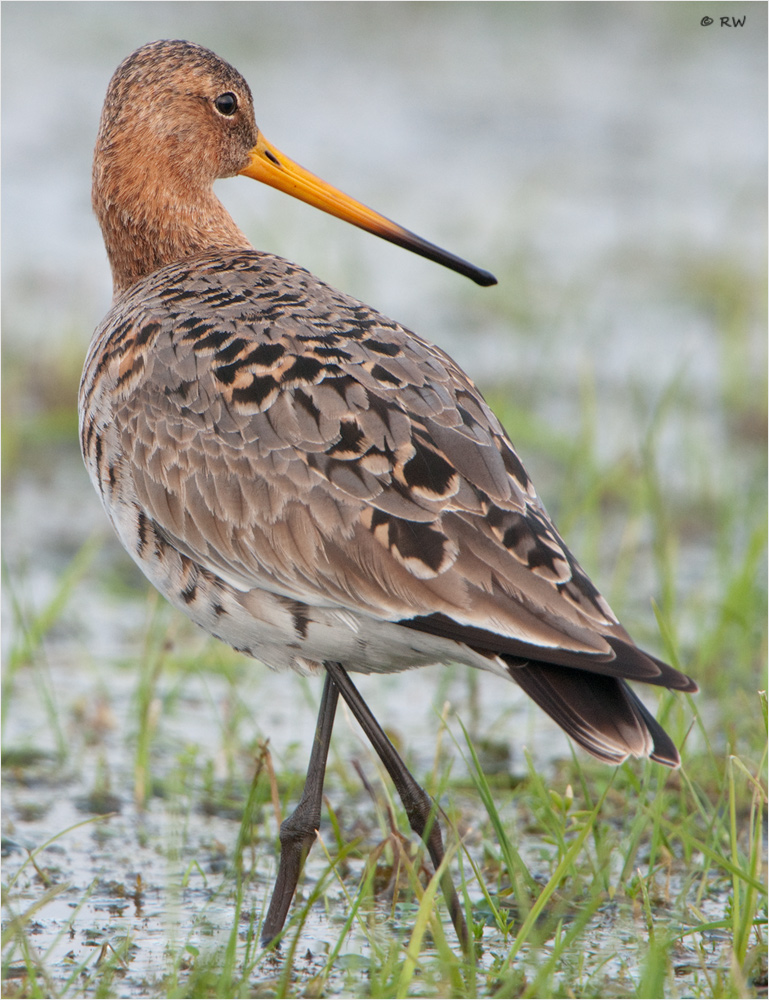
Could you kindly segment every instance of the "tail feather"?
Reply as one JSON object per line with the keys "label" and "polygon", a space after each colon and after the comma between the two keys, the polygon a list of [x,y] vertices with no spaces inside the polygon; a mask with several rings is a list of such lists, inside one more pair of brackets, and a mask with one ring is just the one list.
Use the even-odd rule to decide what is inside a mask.
{"label": "tail feather", "polygon": [[619,764],[629,756],[650,758],[668,766],[677,767],[680,763],[678,752],[672,741],[625,682],[620,678],[538,662],[524,663],[513,661],[507,665],[511,676],[527,694],[577,742],[595,757],[608,763]]}
{"label": "tail feather", "polygon": [[605,645],[603,652],[578,650],[568,646],[542,646],[487,629],[459,623],[441,612],[399,621],[402,626],[455,640],[488,657],[503,660],[513,680],[578,743],[594,756],[608,763],[621,763],[629,756],[650,758],[671,767],[679,767],[680,759],[675,745],[628,685],[627,679],[694,694],[699,688],[693,679],[636,646],[620,625],[599,637]]}

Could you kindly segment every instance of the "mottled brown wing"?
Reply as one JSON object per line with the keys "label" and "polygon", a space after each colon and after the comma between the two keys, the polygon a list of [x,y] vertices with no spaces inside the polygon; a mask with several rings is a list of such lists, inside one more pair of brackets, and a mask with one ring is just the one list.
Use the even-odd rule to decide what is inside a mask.
{"label": "mottled brown wing", "polygon": [[[88,384],[100,382],[93,371],[84,378],[85,411],[109,404],[115,447],[139,504],[175,548],[242,591],[260,588],[316,606],[337,607],[396,621],[501,654],[616,672],[614,640],[635,648],[609,608],[559,538],[501,426],[469,379],[444,353],[370,309],[281,260],[254,252],[200,257],[162,270],[139,284],[112,308],[90,357],[115,380],[102,401],[88,400]],[[640,654],[626,664],[624,676],[663,684],[657,662]]]}

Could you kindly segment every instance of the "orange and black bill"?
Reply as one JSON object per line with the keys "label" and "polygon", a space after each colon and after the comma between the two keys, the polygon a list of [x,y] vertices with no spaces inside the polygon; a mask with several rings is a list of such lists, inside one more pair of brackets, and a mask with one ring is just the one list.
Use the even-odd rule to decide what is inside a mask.
{"label": "orange and black bill", "polygon": [[274,187],[328,213],[466,276],[482,286],[496,285],[497,280],[490,272],[483,270],[427,241],[339,191],[286,157],[264,139],[260,132],[256,146],[251,151],[251,162],[240,173]]}

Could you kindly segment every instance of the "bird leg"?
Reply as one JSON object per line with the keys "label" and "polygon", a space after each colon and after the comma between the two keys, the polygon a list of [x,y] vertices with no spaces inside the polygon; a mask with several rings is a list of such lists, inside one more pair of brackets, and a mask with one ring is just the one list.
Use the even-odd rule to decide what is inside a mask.
{"label": "bird leg", "polygon": [[[324,664],[329,675],[360,725],[386,768],[404,805],[412,830],[425,842],[436,871],[445,857],[441,832],[436,813],[437,807],[411,774],[368,707],[341,664],[328,661]],[[447,869],[441,877],[441,885],[451,918],[463,950],[467,953],[470,948],[470,939],[462,908],[450,875]]]}
{"label": "bird leg", "polygon": [[327,673],[322,696],[306,781],[301,799],[294,813],[281,824],[279,836],[281,845],[279,868],[268,912],[262,927],[261,940],[263,946],[270,944],[280,933],[284,925],[306,857],[315,841],[320,822],[323,785],[329,747],[339,693],[339,689],[331,674]]}

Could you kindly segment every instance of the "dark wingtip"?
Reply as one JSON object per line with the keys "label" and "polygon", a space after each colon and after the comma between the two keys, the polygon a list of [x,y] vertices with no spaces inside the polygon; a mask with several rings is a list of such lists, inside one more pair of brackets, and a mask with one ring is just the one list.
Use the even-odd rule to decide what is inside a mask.
{"label": "dark wingtip", "polygon": [[690,694],[696,694],[699,690],[697,683],[690,677],[661,660],[657,657],[636,647],[632,642],[615,636],[605,635],[606,640],[615,652],[615,658],[612,673],[624,678],[651,684]]}

